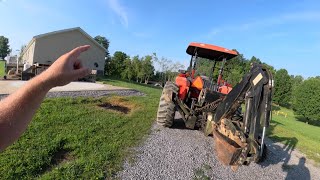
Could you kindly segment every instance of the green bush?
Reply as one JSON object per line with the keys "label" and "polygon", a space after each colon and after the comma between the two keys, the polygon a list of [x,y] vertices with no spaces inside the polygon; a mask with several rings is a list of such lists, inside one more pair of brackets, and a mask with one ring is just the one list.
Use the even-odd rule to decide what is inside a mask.
{"label": "green bush", "polygon": [[288,105],[290,100],[291,100],[292,86],[292,82],[287,70],[283,69],[280,69],[275,73],[274,82],[275,80],[274,93],[273,101],[277,104],[282,106],[286,106]]}
{"label": "green bush", "polygon": [[307,119],[307,121],[313,120],[317,120],[320,121],[320,79],[315,78],[311,78],[309,79],[304,81],[301,85],[297,87],[295,94],[296,97],[295,97],[293,105],[294,110],[297,114],[301,115]]}

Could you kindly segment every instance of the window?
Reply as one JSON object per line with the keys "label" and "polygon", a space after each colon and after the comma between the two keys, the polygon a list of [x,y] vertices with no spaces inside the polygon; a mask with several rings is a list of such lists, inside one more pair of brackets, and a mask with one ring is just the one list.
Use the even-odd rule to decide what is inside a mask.
{"label": "window", "polygon": [[95,62],[94,65],[97,69],[99,66],[97,62]]}

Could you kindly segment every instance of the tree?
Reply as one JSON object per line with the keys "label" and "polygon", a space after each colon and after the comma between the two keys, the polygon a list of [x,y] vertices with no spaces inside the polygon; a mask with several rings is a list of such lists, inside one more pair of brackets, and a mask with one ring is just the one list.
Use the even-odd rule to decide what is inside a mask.
{"label": "tree", "polygon": [[9,54],[10,54],[11,50],[9,45],[9,41],[8,38],[4,37],[5,36],[0,36],[0,58],[3,59]]}
{"label": "tree", "polygon": [[292,101],[294,101],[296,97],[297,89],[302,83],[304,80],[304,78],[300,75],[295,75],[297,76],[292,75],[291,77],[292,87]]}
{"label": "tree", "polygon": [[265,63],[262,63],[271,73],[273,77],[274,77],[276,73],[276,69],[272,66]]}
{"label": "tree", "polygon": [[304,78],[300,75],[293,76],[293,74],[291,77],[292,81],[292,85],[293,87],[298,86],[304,81]]}
{"label": "tree", "polygon": [[138,81],[139,83],[139,77],[142,82],[141,74],[142,64],[140,60],[138,54],[136,57],[135,55],[132,59],[133,75],[133,76],[137,83]]}
{"label": "tree", "polygon": [[142,63],[142,69],[144,76],[144,83],[147,84],[150,78],[154,73],[154,69],[155,71],[153,64],[153,57],[150,55],[146,55],[143,60]]}
{"label": "tree", "polygon": [[110,43],[108,39],[102,36],[99,35],[93,38],[106,49],[105,60],[105,65],[104,70],[106,75],[110,75],[111,73],[112,67],[110,66],[110,62],[111,60],[108,48],[109,48]]}
{"label": "tree", "polygon": [[[227,61],[225,68],[224,76],[223,76],[225,80],[229,83],[233,85],[235,85],[241,81],[243,76],[250,70],[248,64],[250,64],[244,57],[242,54],[239,54],[239,55]],[[218,70],[216,70],[216,77],[218,74]]]}
{"label": "tree", "polygon": [[286,69],[281,69],[277,71],[276,72],[274,79],[275,83],[274,90],[275,93],[274,94],[273,101],[278,104],[283,106],[288,105],[291,99],[292,88],[292,84],[291,79]]}
{"label": "tree", "polygon": [[171,62],[167,64],[167,68],[168,67],[166,72],[165,73],[166,81],[174,81],[176,76],[177,76],[179,72],[177,72],[181,69],[184,69],[184,65],[183,65],[178,62]]}
{"label": "tree", "polygon": [[311,78],[304,81],[297,87],[296,92],[296,96],[294,100],[293,107],[294,111],[298,114],[304,116],[307,120],[307,122],[311,120],[316,120],[320,121],[320,79],[315,78]]}
{"label": "tree", "polygon": [[110,43],[108,39],[102,36],[99,35],[93,38],[106,49],[106,57],[110,56],[109,55],[109,51],[108,50]]}
{"label": "tree", "polygon": [[128,79],[130,82],[133,77],[134,72],[133,69],[132,63],[130,57],[126,57],[128,58],[124,61],[125,68],[124,69],[121,73],[121,78],[124,79]]}
{"label": "tree", "polygon": [[125,65],[124,63],[125,61],[128,57],[129,56],[125,53],[120,51],[116,51],[112,57],[110,63],[110,68],[113,68],[111,69],[110,70],[110,75],[114,75],[120,77],[123,70],[124,71],[125,69]]}
{"label": "tree", "polygon": [[250,60],[249,59],[249,63],[256,63],[261,64],[262,63],[260,59],[255,57],[256,56],[252,56]]}
{"label": "tree", "polygon": [[167,58],[162,57],[161,59],[158,59],[155,53],[153,54],[154,58],[154,60],[157,64],[158,63],[161,75],[161,79],[160,77],[162,83],[164,84],[167,80],[167,76],[166,78],[167,73],[169,70],[169,65],[170,63],[171,65],[172,61],[167,59]]}
{"label": "tree", "polygon": [[[227,60],[224,67],[223,78],[225,80],[233,85],[236,85],[248,71],[250,68],[248,59],[247,61],[242,54],[239,54],[239,55],[229,60]],[[199,58],[197,62],[197,67],[198,75],[204,75],[210,77],[211,77],[215,80],[217,80],[220,67],[222,66],[222,62],[221,61],[217,61],[215,66],[214,73],[212,73],[212,69],[214,65],[214,61],[209,59]]]}
{"label": "tree", "polygon": [[212,68],[214,63],[215,62],[208,59],[202,58],[198,58],[197,62],[196,67],[197,70],[196,75],[201,75],[210,77],[212,72]]}

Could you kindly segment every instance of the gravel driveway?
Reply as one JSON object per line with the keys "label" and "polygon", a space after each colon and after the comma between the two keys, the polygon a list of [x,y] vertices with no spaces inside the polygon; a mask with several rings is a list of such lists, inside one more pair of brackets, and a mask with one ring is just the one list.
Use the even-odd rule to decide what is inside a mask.
{"label": "gravel driveway", "polygon": [[[126,96],[140,96],[144,95],[144,94],[136,90],[127,88],[114,86],[106,84],[97,83],[81,82],[72,82],[67,85],[59,87],[56,87],[52,89],[47,93],[46,97],[50,98],[55,97],[98,97],[110,95],[115,94],[115,95]],[[14,92],[23,86],[27,81],[0,81],[0,100],[10,94]]]}
{"label": "gravel driveway", "polygon": [[[99,97],[111,95],[128,96],[144,96],[145,94],[133,89],[123,89],[119,90],[99,90],[81,91],[60,91],[48,92],[46,96],[47,98],[64,97]],[[9,95],[7,94],[0,94],[0,100],[5,97]]]}
{"label": "gravel driveway", "polygon": [[[106,84],[99,83],[83,82],[79,82],[75,81],[63,86],[56,87],[51,89],[50,92],[70,91],[83,91],[102,90],[117,90],[130,89],[128,88],[114,86]],[[14,92],[20,88],[24,86],[23,85],[27,83],[29,81],[11,80],[0,80],[0,94],[10,94]]]}
{"label": "gravel driveway", "polygon": [[250,179],[254,180],[261,179],[297,179],[301,180],[316,179],[320,179],[320,168],[312,165],[307,161],[304,160],[303,154],[293,149],[292,144],[283,145],[278,143],[274,143],[267,139],[268,153],[267,159],[261,164],[252,163],[248,166],[243,166],[239,168],[237,172],[233,172],[230,168],[222,165],[217,160],[213,147],[213,138],[204,136],[200,131],[184,129],[183,120],[176,120],[173,128],[163,128],[155,124],[153,125],[151,133],[142,145],[133,149],[137,153],[133,160],[127,160],[123,166],[123,171],[119,172],[117,176],[121,179],[179,179],[183,180],[190,179]]}

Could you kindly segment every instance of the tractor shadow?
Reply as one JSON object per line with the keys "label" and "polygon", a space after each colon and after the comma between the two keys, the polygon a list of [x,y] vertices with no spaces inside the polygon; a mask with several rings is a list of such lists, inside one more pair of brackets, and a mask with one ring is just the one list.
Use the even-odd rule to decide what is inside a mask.
{"label": "tractor shadow", "polygon": [[[266,139],[267,153],[265,159],[261,162],[259,164],[262,168],[266,168],[270,166],[275,166],[281,164],[282,171],[287,173],[285,180],[300,179],[309,180],[311,179],[310,170],[305,166],[306,161],[306,157],[292,157],[294,151],[298,142],[298,139],[294,137],[281,137],[276,135],[275,136],[273,132],[276,126],[284,124],[277,122],[273,121],[270,125],[268,130],[269,138]],[[187,129],[183,120],[178,112],[176,113],[173,125],[171,128],[176,129]],[[280,144],[275,142],[282,142]]]}
{"label": "tractor shadow", "polygon": [[174,129],[187,129],[185,125],[185,123],[183,119],[182,119],[180,114],[178,113],[180,112],[176,112],[173,124],[171,128]]}
{"label": "tractor shadow", "polygon": [[[266,140],[267,149],[267,153],[266,158],[263,162],[259,163],[262,168],[265,168],[269,166],[274,165],[281,164],[282,171],[287,173],[286,180],[299,179],[310,180],[311,178],[309,169],[305,165],[306,161],[306,157],[300,157],[292,156],[298,142],[298,139],[294,137],[280,137],[276,135],[273,135],[272,131],[273,131],[275,127],[283,124],[276,122],[272,122],[269,128],[269,139]],[[280,144],[274,142],[282,142]]]}

